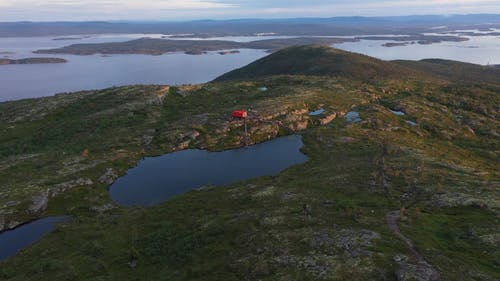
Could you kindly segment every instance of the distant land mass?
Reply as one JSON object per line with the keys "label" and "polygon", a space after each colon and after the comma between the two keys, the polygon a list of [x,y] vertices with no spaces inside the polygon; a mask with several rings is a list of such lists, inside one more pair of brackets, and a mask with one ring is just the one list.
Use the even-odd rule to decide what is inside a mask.
{"label": "distant land mass", "polygon": [[60,48],[41,50],[34,51],[35,53],[42,54],[70,54],[81,55],[104,54],[141,54],[160,55],[173,52],[184,52],[187,54],[196,55],[211,51],[217,51],[233,49],[260,49],[273,51],[292,46],[298,46],[315,44],[330,45],[348,42],[355,42],[362,39],[406,41],[417,40],[417,44],[431,44],[446,41],[456,42],[469,40],[467,38],[454,36],[426,35],[413,35],[411,36],[384,36],[362,37],[346,38],[324,37],[304,37],[280,39],[270,39],[247,42],[241,42],[217,40],[174,40],[164,39],[144,38],[123,42],[101,43],[75,44]]}
{"label": "distant land mass", "polygon": [[68,61],[67,60],[60,58],[32,58],[14,59],[10,59],[0,58],[0,65],[21,64],[38,64],[59,63],[65,63]]}
{"label": "distant land mass", "polygon": [[233,49],[251,49],[274,50],[280,49],[291,46],[315,44],[331,45],[336,43],[351,42],[356,41],[356,39],[312,37],[308,38],[271,39],[248,42],[240,42],[216,40],[172,40],[162,39],[144,38],[123,42],[87,44],[75,44],[60,48],[34,51],[35,53],[42,54],[70,54],[81,55],[104,54],[142,54],[159,55],[167,53],[178,52],[195,55],[210,51],[219,51]]}
{"label": "distant land mass", "polygon": [[58,41],[74,40],[80,40],[84,38],[85,37],[57,37],[59,38],[55,38],[51,40]]}
{"label": "distant land mass", "polygon": [[388,17],[343,17],[321,18],[271,19],[202,20],[183,22],[135,21],[107,22],[103,21],[81,22],[8,22],[0,23],[0,37],[59,36],[73,36],[77,34],[104,34],[111,33],[118,34],[135,33],[180,35],[187,34],[206,37],[221,36],[232,36],[255,35],[264,33],[268,34],[302,36],[326,35],[333,36],[390,34],[415,34],[425,32],[438,32],[455,31],[461,29],[479,29],[486,30],[493,27],[500,27],[500,15],[492,14],[472,14],[468,15],[451,15],[447,16],[437,15],[404,16]]}

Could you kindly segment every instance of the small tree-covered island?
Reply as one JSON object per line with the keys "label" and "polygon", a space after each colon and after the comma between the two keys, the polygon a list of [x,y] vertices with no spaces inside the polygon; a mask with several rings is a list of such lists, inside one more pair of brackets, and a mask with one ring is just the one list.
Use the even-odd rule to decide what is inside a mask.
{"label": "small tree-covered island", "polygon": [[[12,246],[26,237],[20,234],[25,227],[38,228],[51,218],[51,231],[1,257],[0,280],[17,280],[500,280],[500,208],[499,139],[500,68],[434,59],[418,61],[385,61],[324,46],[310,45],[285,48],[206,84],[177,86],[157,85],[135,85],[0,103],[0,231],[0,242]],[[252,174],[258,168],[279,166],[283,160],[294,163],[269,173]],[[191,181],[184,191],[176,190],[184,176]],[[276,140],[292,146],[292,151],[279,151]],[[206,182],[194,182],[205,170]],[[174,164],[148,164],[162,159]],[[233,118],[234,111],[246,112],[239,118]],[[208,158],[210,166],[198,169]]]}

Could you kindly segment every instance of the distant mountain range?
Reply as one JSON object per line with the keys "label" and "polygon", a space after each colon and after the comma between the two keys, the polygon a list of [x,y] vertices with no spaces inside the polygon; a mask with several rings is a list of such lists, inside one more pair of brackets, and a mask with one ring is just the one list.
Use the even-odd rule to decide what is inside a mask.
{"label": "distant mountain range", "polygon": [[80,22],[8,22],[0,23],[0,37],[33,36],[54,36],[79,34],[132,33],[193,34],[198,36],[253,35],[264,33],[273,33],[281,35],[353,35],[390,33],[391,34],[405,34],[425,32],[431,30],[438,30],[442,31],[471,28],[480,29],[495,27],[500,27],[500,14],[471,14],[469,15],[452,15],[448,16],[440,15],[401,16],[385,17],[357,17],[307,18],[279,19],[246,19],[224,20],[203,20],[183,22],[151,21],[112,21],[108,22],[102,21]]}

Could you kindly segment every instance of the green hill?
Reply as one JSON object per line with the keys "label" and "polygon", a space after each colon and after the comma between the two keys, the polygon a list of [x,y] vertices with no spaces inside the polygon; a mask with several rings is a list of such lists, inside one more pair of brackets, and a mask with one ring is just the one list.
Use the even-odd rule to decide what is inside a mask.
{"label": "green hill", "polygon": [[225,74],[216,79],[215,81],[224,81],[231,80],[250,79],[267,76],[280,75],[304,75],[344,77],[356,80],[367,81],[378,79],[398,79],[424,75],[403,65],[385,61],[359,54],[349,52],[325,46],[311,45],[313,46],[300,46],[287,48],[279,51],[241,68]]}
{"label": "green hill", "polygon": [[[311,74],[274,76],[243,80],[181,86],[141,85],[127,86],[0,103],[0,232],[41,217],[68,215],[72,218],[17,255],[0,261],[0,280],[18,281],[170,280],[228,281],[239,280],[389,280],[500,280],[500,175],[498,167],[500,140],[500,84],[466,84],[453,82],[453,67],[437,61],[409,62],[387,62],[326,47],[309,46],[286,49],[230,74],[224,79],[283,74]],[[229,150],[291,134],[301,135],[304,145],[301,150],[310,160],[273,176],[266,176],[233,183],[223,187],[206,186],[175,197],[155,207],[128,207],[115,202],[108,191],[109,185],[146,157],[162,155],[185,149]],[[231,112],[243,108],[251,109],[246,123],[231,118]],[[319,109],[325,110],[317,116],[310,113]],[[146,187],[146,181],[137,184],[138,188]],[[433,77],[449,77],[434,81]],[[471,70],[470,77],[479,74]]]}
{"label": "green hill", "polygon": [[496,83],[496,84],[500,83],[500,68],[493,66],[486,66],[449,60],[437,59],[426,59],[419,61],[408,61],[404,60],[397,61],[393,61],[394,63],[433,75],[436,77],[456,82],[465,83]]}

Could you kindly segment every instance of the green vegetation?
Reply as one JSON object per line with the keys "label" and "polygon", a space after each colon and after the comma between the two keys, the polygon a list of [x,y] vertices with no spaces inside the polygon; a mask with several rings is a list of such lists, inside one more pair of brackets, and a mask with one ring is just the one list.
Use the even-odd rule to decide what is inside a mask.
{"label": "green vegetation", "polygon": [[458,82],[465,83],[479,84],[484,83],[499,83],[500,71],[499,69],[492,67],[473,64],[447,60],[437,59],[426,59],[419,61],[395,61],[395,62],[408,67],[431,73],[437,76],[437,77]]}
{"label": "green vegetation", "polygon": [[421,72],[389,62],[382,61],[368,56],[363,55],[326,47],[297,46],[282,50],[254,62],[247,66],[230,72],[219,77],[216,81],[224,81],[238,79],[254,79],[260,77],[275,75],[301,75],[332,76],[343,77],[356,80],[368,81],[394,79],[403,79],[411,77],[425,77]]}
{"label": "green vegetation", "polygon": [[58,58],[32,58],[16,59],[12,59],[0,58],[0,65],[19,64],[36,64],[57,63],[64,63],[68,62],[64,59]]}
{"label": "green vegetation", "polygon": [[[0,103],[0,215],[7,224],[45,215],[68,214],[75,218],[17,256],[0,263],[0,280],[408,280],[428,277],[435,269],[443,280],[498,280],[500,191],[498,168],[500,83],[497,79],[467,85],[442,76],[438,80],[425,78],[433,75],[433,69],[422,70],[321,47],[300,47],[279,52],[258,63],[266,66],[267,73],[251,73],[257,66],[251,65],[209,84],[177,87],[157,86],[131,86],[4,103]],[[255,121],[249,124],[253,143],[286,134],[301,133],[305,144],[303,151],[312,159],[307,163],[289,168],[277,176],[252,179],[221,188],[206,188],[189,192],[153,208],[127,208],[113,205],[106,190],[106,170],[111,168],[118,175],[122,175],[141,158],[187,148],[225,149],[241,146],[241,124],[229,118],[232,109],[249,108],[264,119],[283,123],[281,127]],[[33,197],[47,190],[51,193],[48,208],[30,216],[25,212]],[[348,111],[359,111],[362,122],[349,124],[343,116]],[[303,60],[303,64],[289,68],[282,53]],[[327,110],[322,116],[309,116],[308,112],[320,108]],[[396,116],[389,109],[404,111],[405,116]],[[391,224],[388,214],[396,214],[396,225]],[[407,238],[416,248],[416,253],[403,238]],[[335,114],[332,122],[324,121]],[[310,69],[315,64],[322,70]],[[269,91],[259,91],[264,85]]]}
{"label": "green vegetation", "polygon": [[216,40],[176,40],[162,39],[144,38],[123,42],[104,43],[82,44],[75,44],[60,48],[34,51],[35,53],[44,54],[70,54],[81,55],[104,54],[140,54],[161,55],[166,53],[179,52],[184,52],[187,54],[198,55],[210,51],[218,51],[232,49],[250,49],[275,50],[298,45],[322,44],[329,45],[339,43],[355,41],[354,39],[331,38],[311,37],[306,37],[302,38],[276,39],[270,39],[247,42],[240,42]]}

